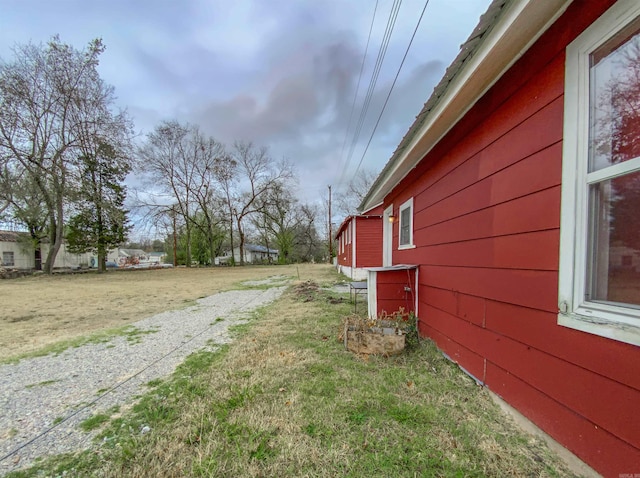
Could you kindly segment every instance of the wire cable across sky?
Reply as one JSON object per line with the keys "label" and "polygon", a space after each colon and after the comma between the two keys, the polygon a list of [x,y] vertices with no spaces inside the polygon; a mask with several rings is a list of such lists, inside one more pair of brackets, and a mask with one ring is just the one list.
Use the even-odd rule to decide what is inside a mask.
{"label": "wire cable across sky", "polygon": [[429,0],[427,0],[424,6],[415,28],[400,65],[390,88],[383,106],[367,144],[360,160],[353,174],[353,178],[357,174],[363,162],[365,156],[371,143],[387,105],[398,78],[408,54],[427,7],[429,3]]}

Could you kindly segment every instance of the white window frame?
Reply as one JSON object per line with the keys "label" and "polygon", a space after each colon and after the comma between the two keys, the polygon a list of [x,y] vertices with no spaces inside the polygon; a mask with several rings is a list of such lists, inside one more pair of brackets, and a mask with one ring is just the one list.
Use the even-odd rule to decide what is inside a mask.
{"label": "white window frame", "polygon": [[[400,205],[398,215],[398,222],[399,226],[398,233],[398,250],[413,248],[415,247],[413,239],[413,218],[414,214],[413,207],[413,197]],[[411,210],[410,211],[409,216],[409,241],[406,245],[401,243],[401,233],[403,225],[402,212],[407,209]]]}
{"label": "white window frame", "polygon": [[589,217],[588,185],[608,177],[612,178],[640,170],[640,159],[636,158],[592,173],[588,173],[590,54],[640,15],[640,3],[636,0],[620,0],[606,12],[570,44],[566,50],[564,130],[563,142],[562,193],[560,239],[559,287],[559,305],[558,324],[608,338],[640,346],[640,308],[620,306],[608,303],[585,300]]}
{"label": "white window frame", "polygon": [[383,212],[383,247],[382,266],[384,267],[392,265],[393,247],[393,225],[391,222],[391,218],[393,215],[393,204],[390,204]]}

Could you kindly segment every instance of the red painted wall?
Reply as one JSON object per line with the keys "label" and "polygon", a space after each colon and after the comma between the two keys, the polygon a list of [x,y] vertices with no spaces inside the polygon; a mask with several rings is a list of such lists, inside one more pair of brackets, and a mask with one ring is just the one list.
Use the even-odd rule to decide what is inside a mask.
{"label": "red painted wall", "polygon": [[[338,250],[337,257],[339,265],[361,268],[370,267],[379,267],[382,263],[382,218],[374,216],[352,216],[349,220],[341,226],[341,230],[337,237]],[[356,246],[355,265],[353,255],[353,242],[354,238],[356,242]],[[346,243],[343,251],[340,245],[343,237]],[[354,232],[354,222],[355,224],[355,235]]]}
{"label": "red painted wall", "polygon": [[[348,231],[348,225],[337,237],[337,254],[338,264],[345,266],[352,267],[352,243],[347,243]],[[345,246],[341,246],[341,242],[344,238],[345,242]],[[351,218],[350,222],[353,222],[353,218]],[[344,247],[344,249],[341,248]]]}
{"label": "red painted wall", "polygon": [[365,267],[378,267],[382,265],[382,218],[378,217],[358,217],[356,220],[356,267],[360,268]]}
{"label": "red painted wall", "polygon": [[[377,314],[379,317],[385,313],[389,314],[398,311],[402,308],[406,312],[415,312],[415,269],[408,269],[406,270],[398,270],[380,271],[376,273]],[[408,292],[405,287],[410,288]]]}
{"label": "red painted wall", "polygon": [[566,12],[467,114],[464,118],[385,199],[385,207],[393,202],[395,208],[409,198],[414,196],[414,249],[397,250],[398,230],[395,224],[393,263],[419,264],[419,309],[421,333],[434,339],[444,352],[599,472],[607,476],[640,472],[640,348],[557,325],[558,280],[565,47],[614,2],[609,0],[574,1]]}

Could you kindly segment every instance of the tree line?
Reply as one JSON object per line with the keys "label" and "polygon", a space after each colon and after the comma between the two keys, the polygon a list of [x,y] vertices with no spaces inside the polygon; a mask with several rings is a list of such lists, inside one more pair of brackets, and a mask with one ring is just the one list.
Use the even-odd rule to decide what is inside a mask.
{"label": "tree line", "polygon": [[314,205],[301,204],[294,193],[296,181],[294,169],[288,160],[274,160],[267,148],[244,141],[236,141],[230,148],[203,133],[197,125],[183,124],[176,121],[162,121],[147,137],[139,152],[139,171],[145,185],[144,193],[138,193],[135,202],[155,228],[170,231],[168,242],[179,242],[182,262],[188,266],[194,263],[209,265],[226,250],[238,249],[238,261],[244,263],[247,240],[279,251],[279,261],[285,263],[300,261],[321,260],[326,250],[316,230],[318,211]]}
{"label": "tree line", "polygon": [[180,248],[184,264],[209,264],[226,249],[239,248],[239,261],[244,262],[244,249],[249,240],[279,250],[281,262],[320,260],[326,252],[317,230],[318,210],[314,205],[300,204],[295,195],[296,173],[288,160],[274,160],[266,147],[239,140],[229,148],[206,134],[197,126],[173,121],[163,121],[136,146],[132,122],[127,112],[116,109],[114,89],[100,78],[97,68],[105,47],[101,40],[93,40],[84,50],[78,50],[54,36],[46,45],[16,45],[12,62],[0,61],[0,220],[12,220],[26,230],[35,254],[36,266],[50,273],[63,241],[71,252],[92,252],[97,254],[99,271],[104,270],[107,252],[125,241],[131,229],[130,212],[125,206],[127,191],[124,178],[133,171],[143,184],[127,204],[159,230],[163,230]]}

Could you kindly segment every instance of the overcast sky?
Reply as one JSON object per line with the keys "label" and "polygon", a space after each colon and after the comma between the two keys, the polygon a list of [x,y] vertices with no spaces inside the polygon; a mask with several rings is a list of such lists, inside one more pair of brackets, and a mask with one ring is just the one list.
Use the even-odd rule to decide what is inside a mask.
{"label": "overcast sky", "polygon": [[[350,131],[346,133],[375,4],[372,0],[0,0],[0,58],[10,62],[14,43],[44,42],[57,33],[62,41],[82,50],[92,38],[102,37],[106,47],[99,70],[104,80],[115,87],[119,107],[127,108],[141,137],[164,118],[196,123],[218,140],[230,145],[234,140],[250,140],[269,147],[274,158],[287,157],[295,164],[300,181],[298,192],[302,200],[315,202],[326,196],[329,183],[336,189],[353,140],[353,134],[392,7],[393,0],[379,0],[372,36]],[[368,113],[345,175],[347,181],[362,158],[362,168],[380,171],[486,8],[491,0],[431,0],[367,155],[362,155],[424,5],[424,0],[403,0]]]}

